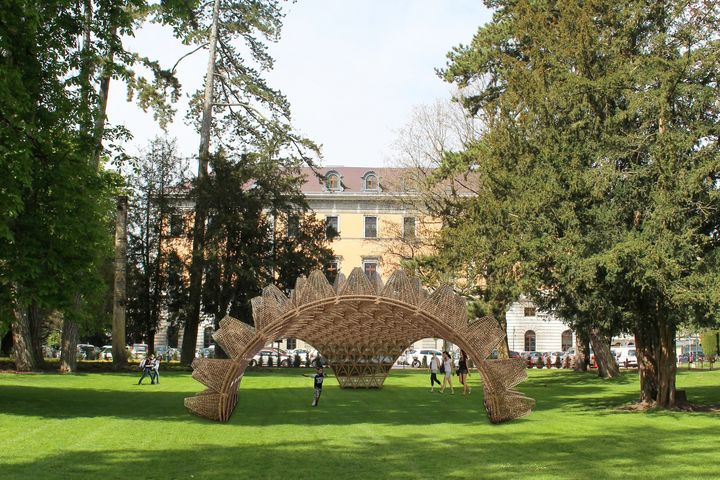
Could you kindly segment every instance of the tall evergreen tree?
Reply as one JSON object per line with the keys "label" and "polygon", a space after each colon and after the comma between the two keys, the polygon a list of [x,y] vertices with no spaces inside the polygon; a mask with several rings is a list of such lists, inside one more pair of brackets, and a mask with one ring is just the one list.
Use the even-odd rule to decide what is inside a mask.
{"label": "tall evergreen tree", "polygon": [[[675,403],[675,335],[678,325],[689,322],[706,323],[716,321],[718,308],[719,176],[718,111],[718,5],[714,2],[535,2],[523,0],[491,2],[497,9],[492,22],[479,30],[471,45],[453,50],[444,76],[463,87],[475,84],[479,93],[466,98],[465,105],[472,113],[481,112],[489,119],[487,134],[463,167],[479,171],[482,187],[493,190],[492,196],[507,206],[509,218],[504,225],[516,245],[518,268],[526,290],[541,304],[555,308],[604,335],[621,330],[632,330],[638,343],[642,400],[671,408]],[[474,217],[470,221],[486,223],[482,218]]]}

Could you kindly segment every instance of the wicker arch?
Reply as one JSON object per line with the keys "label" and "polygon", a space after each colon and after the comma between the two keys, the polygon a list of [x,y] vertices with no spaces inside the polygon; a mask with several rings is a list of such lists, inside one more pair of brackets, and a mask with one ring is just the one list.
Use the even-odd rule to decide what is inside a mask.
{"label": "wicker arch", "polygon": [[185,406],[195,414],[219,421],[227,421],[235,409],[239,385],[245,370],[253,356],[269,342],[280,337],[302,338],[316,347],[332,368],[341,388],[381,388],[396,358],[417,338],[442,337],[461,347],[474,362],[483,380],[485,407],[492,422],[497,423],[528,415],[536,402],[513,389],[528,376],[522,359],[494,360],[486,359],[505,336],[495,319],[487,316],[469,323],[465,301],[446,284],[429,295],[417,279],[408,276],[401,270],[396,271],[384,286],[371,283],[360,268],[355,268],[347,279],[331,286],[321,271],[315,271],[307,278],[301,276],[289,298],[273,285],[266,287],[261,296],[252,300],[254,327],[227,316],[213,336],[230,358],[226,359],[196,359],[193,363],[193,377],[208,388],[185,401]]}

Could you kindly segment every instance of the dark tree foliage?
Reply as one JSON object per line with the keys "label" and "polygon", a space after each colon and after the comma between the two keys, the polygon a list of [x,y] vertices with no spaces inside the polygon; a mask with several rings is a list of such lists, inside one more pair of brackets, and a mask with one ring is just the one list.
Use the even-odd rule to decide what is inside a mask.
{"label": "dark tree foliage", "polygon": [[[282,168],[276,160],[257,154],[247,154],[237,161],[231,161],[218,154],[211,161],[212,173],[205,188],[198,195],[205,195],[209,213],[207,231],[205,279],[203,287],[203,307],[205,314],[213,316],[216,326],[227,313],[252,325],[251,299],[260,294],[264,286],[273,282],[287,292],[294,287],[298,276],[308,274],[311,269],[320,268],[334,257],[332,251],[327,245],[325,224],[308,211],[306,202],[299,188],[303,181],[298,169]],[[294,227],[288,232],[287,224],[289,217]]]}
{"label": "dark tree foliage", "polygon": [[178,157],[174,141],[164,138],[157,138],[149,142],[147,150],[134,161],[132,173],[127,176],[128,186],[131,194],[128,218],[128,271],[127,336],[135,342],[146,342],[151,346],[163,311],[170,309],[170,304],[177,301],[177,290],[182,284],[182,271],[178,271],[178,258],[174,250],[178,242],[182,243],[187,237],[188,228],[184,228],[187,212],[182,210],[180,200],[185,193],[189,180],[187,161]]}
{"label": "dark tree foliage", "polygon": [[454,49],[444,76],[465,89],[464,106],[487,121],[487,133],[467,156],[447,159],[448,172],[471,170],[479,176],[478,189],[507,213],[501,218],[468,215],[463,220],[484,226],[500,220],[512,245],[507,247],[525,291],[542,307],[554,309],[592,340],[627,330],[635,334],[639,353],[642,400],[671,408],[675,403],[675,335],[679,325],[717,323],[720,300],[719,253],[720,215],[718,121],[719,116],[718,3],[702,1],[556,2],[520,0],[491,2],[496,9],[493,21],[479,30],[470,45]]}

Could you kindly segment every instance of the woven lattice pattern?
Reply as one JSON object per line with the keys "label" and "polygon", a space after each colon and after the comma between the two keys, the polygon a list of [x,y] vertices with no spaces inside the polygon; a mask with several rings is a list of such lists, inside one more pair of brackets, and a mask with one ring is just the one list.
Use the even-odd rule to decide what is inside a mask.
{"label": "woven lattice pattern", "polygon": [[227,360],[202,359],[193,363],[193,377],[208,388],[196,396],[186,399],[185,406],[196,414],[216,420],[225,421],[231,416],[237,402],[237,390],[248,361],[270,340],[283,337],[300,338],[315,346],[327,360],[342,388],[381,388],[396,358],[417,339],[429,337],[442,337],[462,347],[474,362],[483,378],[486,408],[492,422],[500,422],[527,415],[535,403],[512,388],[527,377],[522,361],[485,360],[505,335],[492,316],[469,323],[465,301],[448,286],[442,286],[429,295],[421,286],[419,281],[399,269],[384,286],[377,279],[371,282],[360,268],[355,268],[346,279],[339,275],[335,285],[330,285],[321,271],[313,272],[308,278],[300,277],[289,299],[275,286],[267,286],[260,296],[252,300],[255,329],[230,317],[224,319],[214,337],[231,358]]}

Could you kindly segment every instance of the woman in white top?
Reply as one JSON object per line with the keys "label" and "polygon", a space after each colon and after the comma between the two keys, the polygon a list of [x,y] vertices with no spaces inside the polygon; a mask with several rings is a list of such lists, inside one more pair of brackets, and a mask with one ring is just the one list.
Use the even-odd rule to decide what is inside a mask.
{"label": "woman in white top", "polygon": [[452,373],[453,363],[449,354],[446,350],[443,354],[442,362],[444,373],[444,377],[440,392],[443,393],[445,389],[446,383],[449,384],[451,390],[451,394],[454,394],[454,389],[452,383]]}

